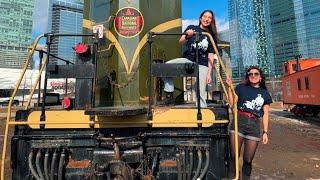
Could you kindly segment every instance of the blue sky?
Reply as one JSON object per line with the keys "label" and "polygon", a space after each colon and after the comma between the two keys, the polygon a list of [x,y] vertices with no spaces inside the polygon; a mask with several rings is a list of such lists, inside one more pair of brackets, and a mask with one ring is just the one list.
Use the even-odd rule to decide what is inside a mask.
{"label": "blue sky", "polygon": [[228,29],[229,25],[228,18],[228,0],[182,0],[182,17],[184,21],[183,26],[184,27],[185,27],[189,24],[198,24],[198,20],[200,13],[204,10],[208,9],[212,10],[215,14],[217,25],[218,31]]}
{"label": "blue sky", "polygon": [[33,25],[32,34],[33,38],[34,38],[43,33],[45,33],[47,32],[47,28],[48,22],[47,24],[48,18],[48,0],[33,0],[35,1],[35,5],[33,15]]}
{"label": "blue sky", "polygon": [[207,9],[213,10],[216,16],[220,18],[226,17],[227,19],[228,15],[228,0],[182,0],[182,8],[183,10],[182,15],[184,19],[187,19],[198,18],[200,13],[204,10]]}
{"label": "blue sky", "polygon": [[[218,28],[218,31],[228,29],[228,0],[182,0],[182,12],[183,24],[183,28],[190,24],[198,24],[198,18],[200,14],[203,10],[208,9],[213,10],[215,14]],[[43,33],[47,32],[48,6],[48,0],[35,0],[35,8],[33,16],[34,21],[33,22],[33,36],[34,38]]]}

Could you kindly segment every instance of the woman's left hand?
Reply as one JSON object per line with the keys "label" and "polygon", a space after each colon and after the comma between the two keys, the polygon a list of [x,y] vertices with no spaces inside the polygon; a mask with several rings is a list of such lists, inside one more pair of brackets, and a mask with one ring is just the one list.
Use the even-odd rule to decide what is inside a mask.
{"label": "woman's left hand", "polygon": [[227,87],[231,87],[232,83],[232,79],[230,77],[226,77],[226,81]]}
{"label": "woman's left hand", "polygon": [[263,144],[267,144],[268,142],[268,134],[266,133],[264,133],[262,137],[262,142]]}
{"label": "woman's left hand", "polygon": [[209,72],[206,77],[206,83],[209,84],[211,83],[212,79],[211,78],[211,74]]}

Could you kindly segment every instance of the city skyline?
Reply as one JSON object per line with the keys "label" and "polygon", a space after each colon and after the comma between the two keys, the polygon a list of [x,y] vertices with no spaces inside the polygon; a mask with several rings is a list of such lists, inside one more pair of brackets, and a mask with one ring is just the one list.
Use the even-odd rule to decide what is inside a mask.
{"label": "city skyline", "polygon": [[303,58],[316,58],[320,57],[320,1],[318,0],[293,0],[294,4],[294,10],[296,21],[297,32],[299,49],[299,54],[301,54]]}
{"label": "city skyline", "polygon": [[275,75],[282,75],[282,64],[289,59],[291,59],[297,54],[298,50],[298,44],[296,28],[294,9],[292,0],[286,0],[282,1],[274,0],[270,0],[270,23],[272,34],[272,46],[274,54],[275,70]]}
{"label": "city skyline", "polygon": [[31,43],[32,27],[32,20],[33,10],[34,6],[33,1],[16,0],[8,2],[4,0],[0,0],[0,34],[1,32],[0,41],[0,67],[5,68],[22,68],[25,60],[28,54],[28,47]]}
{"label": "city skyline", "polygon": [[[59,0],[49,0],[48,13],[48,32],[57,33],[71,33],[82,34],[83,9],[83,1]],[[70,62],[75,63],[75,59],[76,57],[74,52],[72,48],[77,44],[82,42],[82,37],[59,37],[54,39],[51,48],[51,53],[65,60],[72,61]],[[65,62],[60,61],[55,58],[51,58],[50,61],[51,64],[65,64]]]}
{"label": "city skyline", "polygon": [[[188,25],[193,24],[198,24],[198,17],[203,10],[208,9],[212,9],[215,13],[218,31],[223,31],[229,29],[229,25],[227,13],[228,12],[227,7],[228,6],[227,1],[229,0],[207,0],[201,1],[204,3],[197,3],[194,1],[186,0],[182,0],[182,30],[184,30]],[[49,8],[51,0],[35,0],[35,5],[33,19],[33,28],[32,35],[33,39],[34,39],[41,34],[45,33],[50,32],[50,24],[49,20],[50,16]],[[34,56],[35,65],[37,66],[39,60],[38,56]],[[44,45],[45,44],[44,40],[40,40],[40,44]],[[69,2],[80,2],[78,0],[67,1]],[[68,0],[60,0],[62,1],[66,1]]]}
{"label": "city skyline", "polygon": [[280,77],[283,73],[283,63],[293,59],[298,55],[305,59],[312,58],[320,58],[320,1],[312,0],[289,0],[279,1],[275,0],[265,1],[263,0],[249,1],[230,0],[229,4],[230,36],[231,58],[233,70],[233,77],[243,77],[243,73],[247,66],[256,65],[261,67],[267,76],[273,76]]}
{"label": "city skyline", "polygon": [[[239,37],[239,32],[229,30],[232,41],[241,41],[245,46],[241,49],[247,49],[248,53],[242,52],[236,56],[232,56],[232,65],[236,74],[239,74],[239,64],[243,64],[243,68],[249,64],[259,64],[259,55],[250,57],[250,53],[255,52],[266,52],[268,61],[263,63],[270,65],[269,70],[271,72],[275,71],[275,75],[282,75],[282,64],[288,60],[293,58],[295,54],[301,54],[303,58],[315,58],[320,56],[320,43],[319,39],[320,29],[319,25],[320,19],[320,2],[313,0],[309,1],[301,0],[291,0],[279,1],[271,0],[262,7],[266,14],[263,14],[265,19],[263,23],[268,25],[260,26],[264,29],[266,36],[266,40],[261,42],[254,42],[247,38]],[[207,0],[202,3],[197,3],[187,0],[182,0],[182,9],[183,29],[189,24],[198,24],[198,14],[204,9],[212,9],[216,15],[218,30],[222,32],[229,29],[229,17],[225,15],[231,12],[230,7],[227,0],[217,2]],[[49,1],[38,0],[34,0],[34,5],[32,27],[32,35],[33,39],[38,35],[49,31],[48,23],[48,17]],[[238,59],[242,56],[246,56],[250,61],[243,61]],[[232,52],[237,51],[237,46],[231,43]],[[254,7],[248,6],[245,15],[250,10],[255,12]],[[247,29],[251,34],[254,28]],[[19,47],[26,50],[27,45]],[[253,21],[248,24],[259,24]],[[253,46],[248,46],[245,44],[256,44]],[[16,53],[20,58],[23,54]],[[257,45],[260,45],[260,50],[257,50]],[[254,14],[248,13],[249,16],[254,16]],[[231,19],[230,23],[232,27],[233,22]],[[265,39],[262,35],[259,39]],[[40,44],[44,44],[43,40]],[[266,47],[266,50],[261,48]],[[265,2],[261,0],[259,2]],[[229,8],[228,10],[223,8]],[[250,25],[249,27],[254,27]]]}
{"label": "city skyline", "polygon": [[[198,18],[201,12],[206,9],[210,9],[214,11],[217,23],[217,27],[220,32],[229,28],[228,13],[228,0],[202,0],[201,3],[197,3],[194,1],[186,0],[182,0],[182,9],[183,29],[190,24],[198,24]],[[48,32],[48,12],[49,0],[34,0],[35,4],[33,20],[33,38],[34,38],[43,33]]]}
{"label": "city skyline", "polygon": [[269,26],[269,16],[268,7],[266,1],[259,0],[255,1],[249,1],[229,0],[229,10],[230,30],[229,28],[230,38],[231,57],[232,65],[232,73],[233,77],[238,78],[244,77],[245,68],[246,69],[250,66],[254,65],[258,65],[264,72],[267,76],[271,76],[273,63],[272,49],[269,41],[271,37]]}
{"label": "city skyline", "polygon": [[295,58],[295,56],[299,55],[303,58],[320,58],[320,2],[315,0],[305,1],[307,0],[286,0],[282,1],[272,0],[269,1],[270,7],[271,26],[272,32],[272,44],[274,53],[275,67],[275,75],[282,75],[282,65],[287,61]]}

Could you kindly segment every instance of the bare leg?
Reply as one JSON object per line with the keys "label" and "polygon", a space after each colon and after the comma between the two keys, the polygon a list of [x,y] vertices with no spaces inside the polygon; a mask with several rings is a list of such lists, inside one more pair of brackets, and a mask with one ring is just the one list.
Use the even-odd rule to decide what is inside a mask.
{"label": "bare leg", "polygon": [[242,180],[249,180],[250,178],[252,167],[252,161],[254,157],[259,142],[257,141],[246,139],[245,142],[243,156],[242,176]]}

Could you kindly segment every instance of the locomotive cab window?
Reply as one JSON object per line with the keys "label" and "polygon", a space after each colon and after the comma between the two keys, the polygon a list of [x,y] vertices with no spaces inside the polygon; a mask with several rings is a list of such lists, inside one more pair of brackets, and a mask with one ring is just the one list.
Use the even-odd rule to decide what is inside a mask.
{"label": "locomotive cab window", "polygon": [[296,64],[292,64],[292,69],[293,71],[297,71],[297,65]]}
{"label": "locomotive cab window", "polygon": [[285,63],[284,68],[285,74],[289,73],[288,72],[288,65],[286,64]]}
{"label": "locomotive cab window", "polygon": [[309,80],[308,77],[305,77],[305,84],[306,90],[309,90],[310,88],[309,84]]}
{"label": "locomotive cab window", "polygon": [[301,78],[297,79],[298,90],[301,90],[301,79],[299,79]]}

